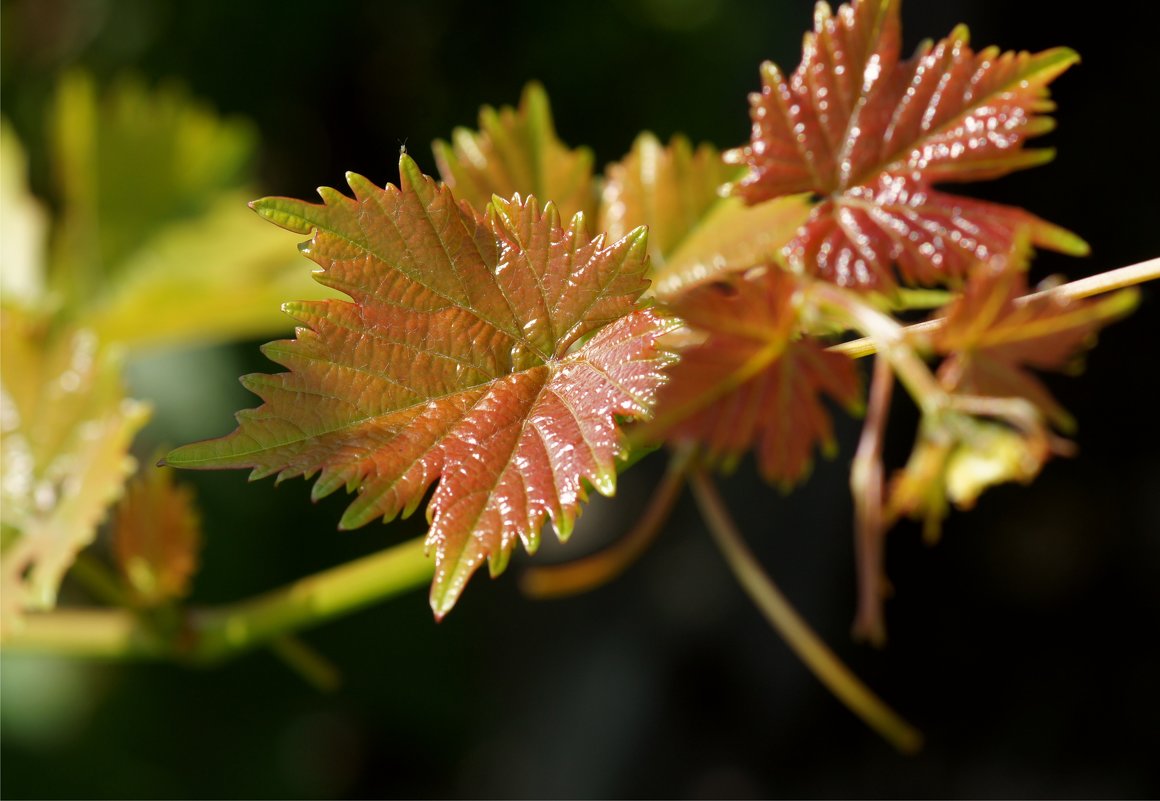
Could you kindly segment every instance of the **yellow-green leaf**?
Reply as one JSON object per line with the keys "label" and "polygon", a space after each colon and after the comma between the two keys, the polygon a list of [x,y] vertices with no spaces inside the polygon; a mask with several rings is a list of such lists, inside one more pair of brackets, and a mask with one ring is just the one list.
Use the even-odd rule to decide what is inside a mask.
{"label": "yellow-green leaf", "polygon": [[148,417],[147,405],[125,398],[120,379],[120,362],[115,353],[101,347],[92,331],[68,330],[53,335],[42,321],[12,309],[0,311],[2,361],[0,365],[0,495],[4,508],[5,544],[0,557],[0,582],[3,586],[2,619],[8,624],[24,610],[52,608],[60,582],[78,551],[90,543],[110,504],[117,499],[135,463],[128,454],[129,443]]}
{"label": "yellow-green leaf", "polygon": [[441,140],[435,142],[433,148],[440,175],[458,200],[465,200],[481,213],[494,195],[509,198],[517,193],[554,202],[563,218],[570,219],[577,211],[592,216],[596,209],[596,195],[592,177],[593,153],[587,148],[570,149],[557,137],[546,92],[537,82],[525,86],[518,108],[485,106],[480,110],[478,132],[459,127],[453,131],[450,144]]}

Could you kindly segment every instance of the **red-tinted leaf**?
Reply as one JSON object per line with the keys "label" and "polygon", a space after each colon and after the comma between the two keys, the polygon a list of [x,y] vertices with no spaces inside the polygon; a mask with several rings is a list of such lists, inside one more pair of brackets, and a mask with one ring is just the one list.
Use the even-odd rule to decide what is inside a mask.
{"label": "red-tinted leaf", "polygon": [[167,458],[172,465],[197,468],[252,467],[252,477],[318,475],[315,498],[342,488],[359,493],[340,523],[348,528],[413,512],[431,483],[439,482],[428,510],[431,523],[428,541],[437,562],[431,603],[438,616],[448,612],[474,570],[488,557],[494,573],[501,569],[517,538],[534,551],[544,519],[550,516],[560,537],[567,536],[585,494],[584,481],[606,495],[614,491],[615,460],[621,445],[615,417],[645,417],[669,359],[654,343],[671,325],[653,311],[634,310],[646,283],[645,233],[641,229],[612,244],[587,234],[579,217],[564,229],[551,203],[542,212],[534,200],[497,201],[482,218],[402,158],[400,188],[379,189],[357,175],[347,176],[356,198],[324,188],[322,206],[286,199],[267,199],[254,205],[263,216],[292,231],[313,234],[304,251],[323,268],[319,280],[350,295],[354,303],[335,301],[288,304],[286,308],[302,325],[295,340],[267,344],[265,353],[291,372],[247,377],[244,384],[265,401],[259,409],[239,413],[239,429],[222,439],[181,447]]}
{"label": "red-tinted leaf", "polygon": [[751,448],[755,449],[759,468],[765,480],[786,487],[799,480],[810,468],[814,446],[820,442],[826,451],[833,448],[832,423],[820,399],[823,392],[851,410],[860,404],[860,386],[854,363],[848,357],[827,351],[813,339],[797,338],[796,278],[772,266],[686,291],[673,307],[705,340],[683,351],[681,359],[670,371],[672,380],[660,391],[655,431],[665,431],[667,440],[698,442],[709,460],[730,464]]}
{"label": "red-tinted leaf", "polygon": [[1080,351],[1094,343],[1095,332],[1103,325],[1133,310],[1138,294],[1130,289],[1092,301],[1069,301],[1053,295],[1040,295],[1018,302],[1027,293],[1026,274],[1021,268],[998,270],[982,264],[973,271],[961,295],[945,310],[946,324],[934,337],[935,347],[949,356],[939,369],[939,379],[947,390],[976,395],[1025,398],[1040,408],[1055,425],[1066,431],[1075,425],[1069,414],[1057,403],[1042,383],[1023,366],[1046,370],[1066,369]]}
{"label": "red-tinted leaf", "polygon": [[190,486],[175,483],[172,470],[149,467],[128,482],[125,494],[115,510],[112,527],[113,550],[122,576],[138,602],[147,607],[183,597],[188,593],[190,580],[197,568],[197,555],[201,542],[201,523]]}
{"label": "red-tinted leaf", "polygon": [[937,44],[924,43],[910,60],[900,61],[899,0],[856,0],[832,15],[826,3],[817,4],[814,33],[806,35],[802,62],[788,80],[773,63],[762,65],[763,90],[751,96],[753,126],[751,144],[726,154],[732,161],[748,164],[749,172],[734,188],[749,204],[808,190],[824,198],[785,252],[793,265],[843,285],[891,288],[895,263],[907,282],[930,283],[962,276],[969,265],[1010,250],[1017,231],[1027,225],[1034,244],[1070,253],[1086,253],[1086,245],[1072,234],[1016,208],[976,202],[930,190],[932,183],[992,178],[1051,160],[1052,150],[1023,150],[1024,141],[1053,128],[1046,85],[1079,58],[1073,51],[1061,47],[1037,54],[1000,52],[996,47],[972,52],[964,26]]}

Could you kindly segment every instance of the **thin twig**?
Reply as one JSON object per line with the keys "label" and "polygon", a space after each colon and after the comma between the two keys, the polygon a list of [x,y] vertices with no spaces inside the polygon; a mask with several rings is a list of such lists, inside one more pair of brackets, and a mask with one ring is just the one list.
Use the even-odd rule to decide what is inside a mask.
{"label": "thin twig", "polygon": [[690,472],[690,484],[709,529],[729,565],[750,598],[790,647],[824,685],[867,724],[903,753],[916,753],[922,746],[922,734],[893,711],[851,672],[800,616],[773,582],[744,543],[712,481],[702,469]]}

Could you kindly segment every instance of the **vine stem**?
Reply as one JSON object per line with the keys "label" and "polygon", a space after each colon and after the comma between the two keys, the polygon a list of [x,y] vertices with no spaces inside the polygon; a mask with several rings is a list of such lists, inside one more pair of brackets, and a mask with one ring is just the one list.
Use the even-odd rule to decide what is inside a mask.
{"label": "vine stem", "polygon": [[[1153,258],[1145,261],[1067,283],[1020,297],[1015,302],[1021,305],[1032,301],[1050,297],[1062,300],[1077,300],[1125,288],[1149,281],[1160,279],[1160,258]],[[860,358],[874,354],[879,349],[874,336],[868,336],[831,346],[830,350],[843,353],[853,358]],[[937,318],[908,326],[902,329],[907,338],[930,334],[942,328],[946,318]]]}
{"label": "vine stem", "polygon": [[903,753],[916,753],[922,746],[922,734],[892,710],[851,672],[800,616],[766,573],[744,542],[710,477],[701,468],[690,472],[690,485],[711,534],[743,588],[762,613],[795,653],[828,689],[867,724]]}
{"label": "vine stem", "polygon": [[[59,609],[52,612],[27,614],[19,625],[6,627],[0,640],[5,650],[47,652],[61,655],[115,659],[168,660],[197,664],[213,664],[252,649],[279,641],[286,636],[427,584],[433,575],[433,562],[426,557],[422,537],[327,570],[254,598],[226,605],[188,609],[182,624],[171,636],[162,635],[149,621],[126,609]],[[281,652],[286,651],[284,639],[278,646]]]}

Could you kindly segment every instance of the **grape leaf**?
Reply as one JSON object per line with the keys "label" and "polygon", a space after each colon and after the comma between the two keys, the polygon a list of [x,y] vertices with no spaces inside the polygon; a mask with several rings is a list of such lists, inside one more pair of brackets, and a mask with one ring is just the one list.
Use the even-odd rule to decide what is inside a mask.
{"label": "grape leaf", "polygon": [[933,336],[934,347],[948,356],[939,369],[939,381],[949,391],[995,397],[1020,397],[1032,401],[1060,430],[1071,431],[1075,422],[1051,395],[1041,381],[1025,369],[1024,365],[1043,370],[1061,370],[1071,364],[1079,351],[1093,344],[1097,328],[1132,311],[1137,301],[1138,291],[1126,290],[1092,301],[1070,301],[1054,295],[1038,295],[1019,301],[1027,292],[1026,271],[1018,268],[997,270],[982,264],[973,271],[962,292],[943,312],[947,323]]}
{"label": "grape leaf", "polygon": [[630,153],[622,161],[608,166],[601,201],[599,228],[615,238],[642,224],[649,227],[650,256],[655,270],[655,289],[659,297],[673,297],[693,285],[708,281],[724,272],[737,271],[771,261],[806,218],[810,208],[805,196],[779,198],[750,207],[738,198],[721,197],[721,187],[738,174],[738,169],[725,164],[717,150],[704,143],[694,150],[687,139],[675,135],[666,147],[649,132],[638,136]]}
{"label": "grape leaf", "polygon": [[1028,483],[1036,477],[1050,454],[1048,440],[996,423],[960,414],[945,414],[939,417],[923,419],[919,437],[905,467],[896,474],[890,485],[886,507],[886,519],[893,521],[904,515],[924,521],[924,537],[931,542],[938,540],[942,520],[946,517],[951,502],[961,509],[971,508],[985,488],[1009,481]]}
{"label": "grape leaf", "polygon": [[831,418],[820,401],[823,392],[853,412],[861,403],[859,378],[852,359],[826,350],[818,342],[798,335],[797,278],[772,265],[691,289],[674,301],[673,310],[705,337],[702,342],[682,351],[680,361],[670,369],[671,380],[659,393],[656,419],[645,432],[665,432],[667,440],[699,442],[707,460],[732,465],[750,446],[755,449],[760,472],[766,480],[788,489],[808,472],[814,447],[819,442],[828,454],[834,447]]}
{"label": "grape leaf", "polygon": [[286,304],[287,311],[301,323],[296,340],[267,344],[265,354],[291,372],[248,376],[243,383],[265,401],[261,408],[238,413],[239,429],[224,438],[180,447],[165,459],[170,465],[197,468],[251,467],[253,478],[319,475],[312,494],[321,498],[342,487],[359,493],[339,524],[348,529],[414,511],[432,482],[439,481],[428,508],[428,545],[437,563],[430,604],[439,618],[450,610],[471,574],[488,558],[493,575],[502,570],[518,538],[534,552],[544,520],[550,518],[560,538],[567,538],[588,484],[605,495],[614,492],[615,459],[622,447],[615,417],[645,418],[670,358],[655,343],[673,324],[654,311],[635,308],[647,282],[646,234],[641,228],[614,243],[589,236],[579,215],[564,229],[551,202],[541,211],[535,199],[494,199],[483,217],[422,174],[409,157],[400,160],[400,186],[379,189],[357,175],[347,176],[355,199],[323,188],[323,205],[273,197],[254,204],[260,215],[290,230],[313,236],[303,251],[322,267],[318,280],[348,294],[354,302],[328,301]]}
{"label": "grape leaf", "polygon": [[816,6],[814,32],[805,36],[802,62],[788,80],[772,62],[762,65],[763,91],[751,95],[752,135],[750,145],[727,152],[727,158],[750,168],[733,189],[750,204],[798,192],[813,192],[822,199],[784,252],[794,267],[842,285],[890,290],[895,285],[894,264],[905,281],[926,284],[961,278],[972,264],[1009,252],[1020,230],[1027,228],[1033,244],[1071,254],[1086,254],[1088,246],[1075,235],[1019,209],[933,191],[933,183],[993,178],[1051,160],[1053,150],[1023,150],[1025,140],[1052,130],[1047,84],[1079,59],[1069,48],[1054,48],[1037,54],[1001,52],[993,46],[976,53],[969,47],[967,29],[961,25],[936,45],[926,41],[909,60],[900,61],[899,0],[857,0],[833,13],[823,1]]}
{"label": "grape leaf", "polygon": [[507,198],[517,193],[554,202],[564,218],[569,219],[578,211],[592,216],[596,209],[596,196],[592,175],[594,156],[588,148],[570,149],[557,138],[546,92],[540,84],[532,82],[524,88],[518,109],[505,106],[498,110],[486,105],[479,112],[479,133],[460,127],[453,131],[451,144],[438,139],[432,146],[440,175],[460,200],[465,200],[481,212],[495,195]]}
{"label": "grape leaf", "polygon": [[598,228],[616,239],[639,225],[647,225],[649,230],[649,254],[655,268],[661,267],[719,198],[717,190],[737,173],[737,169],[726,165],[715,148],[703,143],[694,150],[686,137],[676,135],[666,147],[651,133],[645,132],[637,137],[629,154],[622,161],[608,165],[602,193]]}
{"label": "grape leaf", "polygon": [[119,377],[120,363],[115,353],[100,347],[91,332],[81,330],[52,333],[45,321],[8,307],[0,313],[2,360],[0,364],[0,496],[3,500],[5,540],[0,559],[3,590],[2,620],[10,624],[23,610],[52,608],[60,582],[78,551],[92,541],[109,505],[116,500],[135,464],[127,451],[132,438],[148,418],[148,405],[125,398]]}
{"label": "grape leaf", "polygon": [[191,487],[175,483],[172,470],[152,468],[141,471],[128,482],[124,496],[115,508],[111,529],[112,549],[125,584],[131,589],[136,602],[144,606],[152,606],[187,595],[191,578],[197,567],[197,555],[201,542],[201,522]]}

